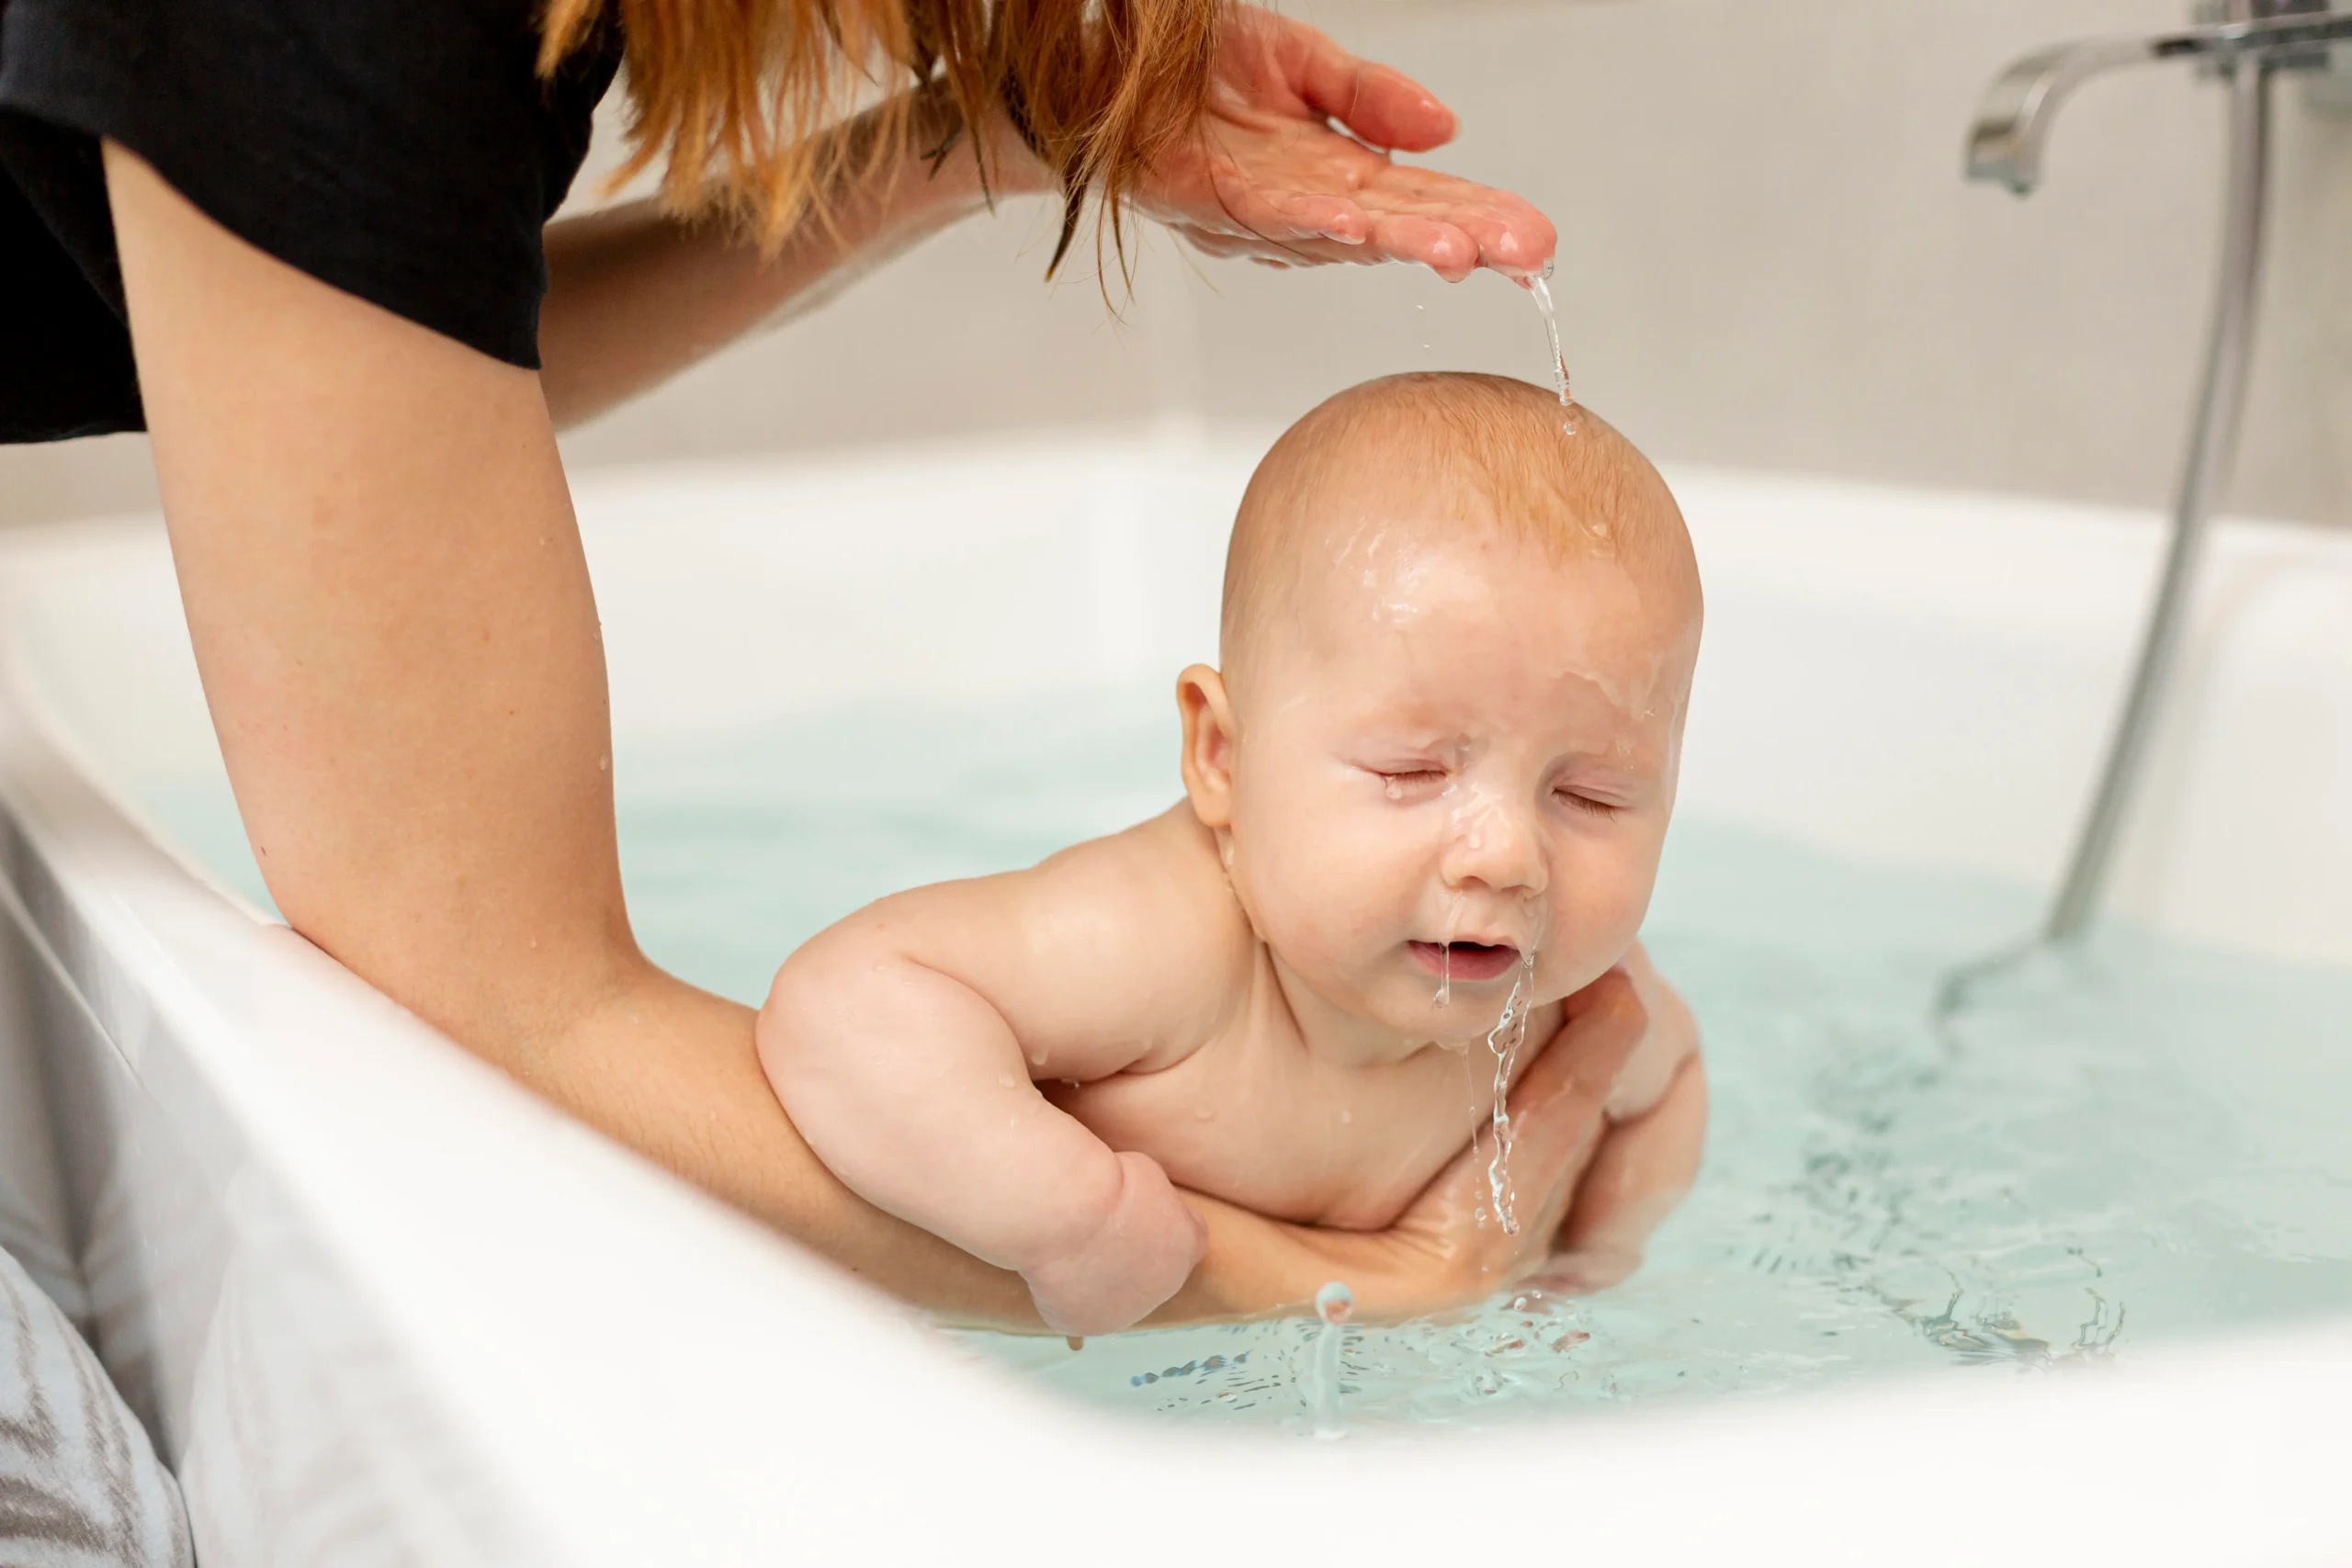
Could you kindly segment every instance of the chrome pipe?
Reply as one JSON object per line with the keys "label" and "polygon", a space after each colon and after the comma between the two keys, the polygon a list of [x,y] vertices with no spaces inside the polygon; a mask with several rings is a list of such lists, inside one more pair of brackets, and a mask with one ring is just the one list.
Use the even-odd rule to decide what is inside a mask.
{"label": "chrome pipe", "polygon": [[2195,574],[2211,518],[2226,488],[2239,430],[2250,362],[2264,228],[2273,70],[2265,59],[2246,56],[2229,64],[2229,144],[2223,243],[2214,310],[2190,444],[2176,500],[2169,546],[2131,686],[2113,735],[2098,786],[2079,833],[2069,867],[2045,929],[2046,939],[2060,943],[2080,937],[2099,903],[2120,831],[2137,792],[2151,737],[2161,716],[2180,645]]}

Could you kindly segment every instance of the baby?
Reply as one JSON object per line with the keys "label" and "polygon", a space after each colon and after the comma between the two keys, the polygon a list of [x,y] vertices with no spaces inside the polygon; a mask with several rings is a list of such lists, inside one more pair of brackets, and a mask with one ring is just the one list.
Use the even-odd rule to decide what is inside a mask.
{"label": "baby", "polygon": [[1234,526],[1226,577],[1219,670],[1193,665],[1178,677],[1185,800],[1161,816],[1015,872],[889,897],[819,934],[783,965],[758,1023],[767,1077],[813,1151],[866,1200],[1024,1278],[1048,1326],[1077,1336],[1129,1326],[1176,1292],[1201,1258],[1204,1234],[1179,1187],[1298,1223],[1384,1228],[1492,1121],[1498,1100],[1560,1025],[1563,1000],[1622,964],[1650,1007],[1651,1028],[1613,1082],[1603,1144],[1585,1179],[1615,1184],[1571,1217],[1635,1263],[1642,1234],[1690,1179],[1705,1114],[1694,1032],[1636,945],[1668,825],[1702,605],[1680,514],[1659,475],[1613,428],[1527,384],[1487,376],[1410,375],[1358,386],[1311,412],[1279,439],[1254,474]]}

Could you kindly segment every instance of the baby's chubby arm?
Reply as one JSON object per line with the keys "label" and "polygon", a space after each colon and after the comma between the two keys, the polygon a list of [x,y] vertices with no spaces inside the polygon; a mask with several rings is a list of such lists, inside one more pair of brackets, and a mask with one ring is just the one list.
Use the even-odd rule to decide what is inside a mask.
{"label": "baby's chubby arm", "polygon": [[757,1023],[758,1050],[768,1078],[804,1138],[836,1176],[874,1204],[1024,1277],[1049,1327],[1082,1336],[1132,1325],[1181,1288],[1203,1253],[1204,1231],[1152,1158],[1114,1151],[1039,1093],[1033,1079],[1091,1080],[1138,1065],[1165,1066],[1198,1043],[1212,1021],[1220,964],[1231,964],[1233,916],[1221,880],[1202,884],[1188,809],[1067,851],[1029,871],[922,888],[885,899],[819,934],[784,964]]}

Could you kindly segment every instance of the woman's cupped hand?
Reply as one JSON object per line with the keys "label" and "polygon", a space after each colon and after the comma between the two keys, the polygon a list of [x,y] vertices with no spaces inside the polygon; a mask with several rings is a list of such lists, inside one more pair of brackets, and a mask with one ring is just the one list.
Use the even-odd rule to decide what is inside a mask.
{"label": "woman's cupped hand", "polygon": [[1236,6],[1221,38],[1201,133],[1162,157],[1133,197],[1136,209],[1173,229],[1204,252],[1281,266],[1397,261],[1420,264],[1456,282],[1482,266],[1514,276],[1540,274],[1553,256],[1557,238],[1551,222],[1522,198],[1453,175],[1394,162],[1390,152],[1425,152],[1448,143],[1456,130],[1455,115],[1426,89],[1392,68],[1357,59],[1317,30],[1252,6]]}
{"label": "woman's cupped hand", "polygon": [[1215,1200],[1187,1194],[1208,1228],[1208,1254],[1192,1283],[1155,1316],[1161,1322],[1270,1315],[1304,1310],[1322,1284],[1334,1279],[1349,1285],[1359,1316],[1393,1321],[1466,1306],[1518,1284],[1544,1282],[1573,1201],[1609,1127],[1605,1108],[1621,1068],[1651,1028],[1652,1019],[1630,977],[1619,968],[1566,999],[1560,1028],[1510,1096],[1513,1137],[1510,1156],[1515,1224],[1508,1229],[1497,1220],[1489,1189],[1490,1147],[1466,1149],[1383,1232],[1351,1232],[1276,1223]]}

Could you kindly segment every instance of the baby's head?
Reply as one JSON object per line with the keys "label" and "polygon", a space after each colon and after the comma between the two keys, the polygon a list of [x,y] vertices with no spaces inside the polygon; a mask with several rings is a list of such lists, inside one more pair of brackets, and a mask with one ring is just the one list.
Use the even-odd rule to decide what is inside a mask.
{"label": "baby's head", "polygon": [[[1374,380],[1332,398],[1285,432],[1255,471],[1233,530],[1225,586],[1220,671],[1195,665],[1180,678],[1186,786],[1196,815],[1217,835],[1238,898],[1280,964],[1333,1007],[1403,1038],[1464,1040],[1486,1032],[1531,952],[1538,1003],[1578,990],[1625,955],[1646,910],[1670,810],[1702,608],[1696,567],[1674,498],[1642,454],[1589,410],[1577,409],[1571,435],[1551,393],[1502,377],[1419,374]],[[1436,1004],[1450,967],[1452,1006]]]}

